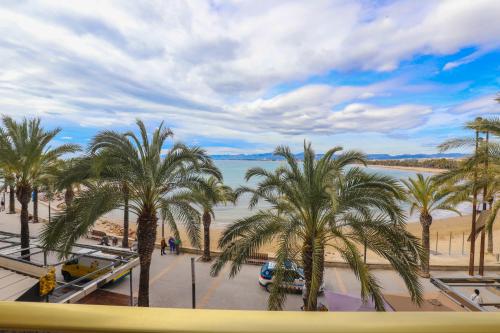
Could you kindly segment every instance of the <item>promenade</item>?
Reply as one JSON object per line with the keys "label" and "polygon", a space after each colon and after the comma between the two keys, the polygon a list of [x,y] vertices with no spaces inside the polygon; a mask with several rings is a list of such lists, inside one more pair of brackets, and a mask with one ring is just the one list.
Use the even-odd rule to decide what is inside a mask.
{"label": "promenade", "polygon": [[[209,276],[210,264],[196,261],[196,300],[197,308],[218,309],[236,309],[263,310],[267,308],[267,299],[269,294],[258,284],[260,266],[245,265],[235,278],[229,280],[227,267],[218,277]],[[153,255],[150,274],[150,306],[160,307],[191,308],[191,282],[190,259],[199,257],[186,254],[161,256],[158,248]],[[349,269],[328,266],[325,270],[325,289],[330,292],[352,295],[359,298],[360,291],[359,282]],[[393,270],[373,270],[384,290],[384,294],[407,295],[403,281]],[[0,230],[9,232],[20,233],[19,214],[11,215],[0,211]],[[289,294],[285,306],[285,310],[299,310],[302,303],[301,295]],[[113,291],[127,295],[129,291],[128,277],[122,281],[108,288]],[[437,271],[430,273],[436,276],[466,276],[466,271],[449,272]],[[426,279],[421,279],[425,294],[434,293],[439,291]],[[135,269],[133,276],[133,287],[135,296],[137,296],[139,277],[139,269]],[[40,223],[34,224],[30,222],[30,231],[32,235],[37,236],[44,224]],[[47,206],[40,204],[40,217],[44,218],[48,216]],[[98,243],[82,238],[82,242]],[[322,295],[319,302],[326,302]]]}

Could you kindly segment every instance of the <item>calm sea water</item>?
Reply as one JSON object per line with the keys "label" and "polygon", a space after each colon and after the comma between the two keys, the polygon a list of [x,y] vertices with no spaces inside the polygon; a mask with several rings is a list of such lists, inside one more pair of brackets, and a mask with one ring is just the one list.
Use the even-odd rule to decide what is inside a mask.
{"label": "calm sea water", "polygon": [[[247,161],[225,160],[218,160],[214,162],[219,168],[223,175],[225,184],[235,188],[242,185],[253,186],[258,182],[258,178],[252,179],[248,184],[245,180],[245,174],[248,169],[254,167],[261,167],[268,170],[273,170],[284,162],[278,161]],[[219,206],[215,208],[215,219],[213,223],[215,227],[223,227],[242,217],[251,215],[252,211],[248,209],[248,197],[242,197],[236,205]],[[397,179],[404,179],[415,176],[417,172],[402,170],[389,169],[373,167],[365,167],[366,171],[372,173],[377,173],[391,176]],[[119,221],[122,219],[122,211],[114,211],[107,215],[108,218]],[[439,218],[453,216],[453,213],[441,212],[437,212],[434,217]],[[267,207],[264,203],[253,209],[255,210]],[[413,222],[417,220],[417,216],[411,216],[408,221]],[[468,210],[465,204],[460,210]],[[433,175],[430,173],[421,173],[425,176]],[[403,204],[405,209],[409,209],[407,205]]]}

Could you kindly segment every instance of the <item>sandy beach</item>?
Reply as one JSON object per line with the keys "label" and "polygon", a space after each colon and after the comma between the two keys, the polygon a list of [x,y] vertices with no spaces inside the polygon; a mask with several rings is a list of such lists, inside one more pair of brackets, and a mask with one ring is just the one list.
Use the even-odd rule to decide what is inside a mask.
{"label": "sandy beach", "polygon": [[397,170],[410,171],[426,173],[432,173],[436,174],[441,173],[447,171],[447,169],[428,168],[422,167],[413,167],[397,166],[381,165],[371,164],[366,165],[369,167],[376,168],[388,169]]}
{"label": "sandy beach", "polygon": [[[431,227],[431,264],[438,265],[466,265],[468,261],[468,256],[470,244],[467,240],[470,231],[471,215],[460,216],[438,219],[434,221]],[[113,221],[102,219],[95,224],[95,229],[111,234],[122,235],[122,223],[118,221]],[[210,231],[211,237],[211,247],[212,251],[219,251],[217,242],[223,232],[222,228],[212,227]],[[494,227],[494,240],[496,240],[494,248],[494,253],[499,253],[500,231],[500,222],[498,217]],[[407,230],[419,238],[421,237],[421,228],[420,223],[407,223]],[[367,261],[370,263],[386,263],[384,260],[368,250]],[[341,258],[329,248],[325,252],[327,261],[341,261]],[[271,258],[274,254],[275,248],[274,244],[266,244],[259,251],[263,253],[268,253]],[[181,227],[181,238],[184,247],[191,247],[187,237]],[[486,262],[490,264],[496,263],[496,257],[493,255],[486,255]],[[135,236],[136,225],[135,221],[130,223],[131,235],[131,239]],[[161,241],[161,225],[157,230],[157,242]],[[165,237],[169,237],[171,234],[170,230],[165,225]],[[476,242],[477,250],[479,253],[479,236]]]}
{"label": "sandy beach", "polygon": [[[471,215],[464,215],[462,216],[457,216],[435,219],[431,227],[431,233],[430,237],[431,247],[431,264],[438,265],[463,265],[467,264],[470,245],[467,239],[470,233]],[[123,234],[123,221],[119,218],[106,216],[98,220],[95,224],[94,229],[105,232],[109,235],[115,235],[121,237]],[[218,241],[225,228],[217,224],[215,219],[210,230],[211,238],[211,249],[216,252],[220,250],[218,247]],[[500,218],[497,217],[494,227],[494,253],[500,253]],[[421,227],[419,222],[411,222],[406,225],[408,231],[420,238],[421,236]],[[342,259],[328,247],[325,252],[327,260],[332,261],[341,261]],[[272,257],[275,251],[275,244],[266,244],[259,251],[263,253],[267,253]],[[383,259],[368,251],[367,257],[367,261],[373,263],[385,263]],[[134,239],[137,226],[134,217],[130,216],[130,239]],[[180,226],[182,243],[184,247],[192,247],[181,225]],[[486,262],[491,264],[496,262],[496,257],[493,255],[486,255]],[[157,242],[159,243],[161,239],[161,226],[158,226],[157,233]],[[165,225],[165,237],[169,237],[171,233],[168,227]],[[58,200],[52,204],[52,207],[60,207],[62,203]],[[480,243],[478,237],[476,244],[478,253]],[[41,198],[40,202],[45,205],[48,204]]]}

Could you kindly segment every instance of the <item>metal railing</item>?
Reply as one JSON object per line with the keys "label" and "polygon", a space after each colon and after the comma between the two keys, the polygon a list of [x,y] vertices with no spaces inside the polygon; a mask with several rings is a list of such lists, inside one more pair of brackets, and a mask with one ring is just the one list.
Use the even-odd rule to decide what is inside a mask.
{"label": "metal railing", "polygon": [[334,313],[322,312],[274,312],[252,311],[208,310],[123,307],[89,305],[7,302],[0,302],[0,330],[12,330],[62,332],[149,332],[236,333],[297,333],[301,332],[322,333],[334,333],[338,332],[353,333],[369,332],[374,333],[411,332],[442,333],[448,332],[459,333],[481,332],[486,333],[498,333],[500,325],[500,313],[468,312],[411,312],[389,313],[363,312],[338,312]]}

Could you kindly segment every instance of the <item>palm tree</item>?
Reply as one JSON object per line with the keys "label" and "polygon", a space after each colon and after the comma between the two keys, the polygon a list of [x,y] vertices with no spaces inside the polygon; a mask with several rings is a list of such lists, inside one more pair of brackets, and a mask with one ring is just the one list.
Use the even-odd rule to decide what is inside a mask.
{"label": "palm tree", "polygon": [[[485,143],[486,149],[484,161],[485,171],[485,175],[483,183],[483,193],[484,201],[489,203],[490,209],[490,214],[486,222],[486,227],[488,231],[488,244],[487,249],[488,253],[493,253],[493,230],[492,228],[500,207],[498,200],[496,200],[500,191],[500,144],[496,141],[490,141],[487,139]],[[487,138],[490,135],[500,138],[500,117],[491,117],[482,120],[479,130],[483,132],[487,133]],[[485,203],[482,208],[486,208]]]}
{"label": "palm tree", "polygon": [[258,176],[260,180],[256,188],[243,187],[237,190],[237,194],[251,193],[250,208],[254,208],[262,199],[271,207],[260,209],[252,216],[240,219],[226,228],[219,242],[222,252],[212,267],[211,275],[217,275],[226,263],[232,260],[230,274],[231,278],[240,270],[241,266],[251,254],[257,252],[263,244],[273,242],[277,245],[275,273],[268,304],[270,309],[281,309],[286,296],[280,285],[285,277],[285,262],[299,253],[304,269],[307,303],[306,310],[316,310],[318,293],[323,281],[324,256],[325,248],[331,247],[341,255],[360,281],[362,299],[371,297],[379,310],[384,309],[380,285],[363,260],[359,248],[366,242],[368,248],[387,260],[404,280],[412,298],[417,303],[421,301],[421,287],[417,275],[421,253],[421,247],[417,239],[405,230],[405,216],[398,203],[405,196],[401,186],[395,179],[377,174],[369,174],[352,164],[366,164],[366,155],[351,151],[335,156],[342,148],[337,147],[330,150],[317,160],[311,145],[304,143],[304,155],[302,164],[297,160],[288,147],[278,147],[274,154],[281,157],[287,162],[273,171],[257,168],[249,169],[246,174],[247,181]]}
{"label": "palm tree", "polygon": [[192,193],[187,195],[192,195],[194,202],[201,206],[202,210],[202,219],[204,231],[204,249],[202,259],[204,261],[211,261],[210,240],[210,227],[212,218],[215,218],[213,207],[219,204],[235,203],[236,197],[231,187],[224,185],[220,179],[213,176],[207,179],[203,187],[198,186],[194,188]]}
{"label": "palm tree", "polygon": [[5,190],[9,189],[9,209],[8,214],[14,214],[16,213],[15,208],[15,176],[11,170],[9,170],[7,166],[3,166],[2,168],[4,173],[5,189]]}
{"label": "palm tree", "polygon": [[33,205],[33,223],[37,223],[39,222],[38,217],[38,193],[39,195],[38,185],[35,184],[37,183],[34,183],[32,195]]}
{"label": "palm tree", "polygon": [[123,230],[122,247],[124,248],[128,248],[129,246],[128,239],[129,241],[129,193],[128,184],[124,181],[121,186],[123,197]]}
{"label": "palm tree", "polygon": [[190,148],[177,142],[165,152],[164,147],[172,132],[161,124],[149,139],[144,123],[138,120],[139,135],[129,132],[123,134],[112,131],[104,131],[95,136],[89,148],[90,157],[99,167],[106,176],[89,183],[75,198],[72,204],[64,209],[42,232],[41,237],[44,247],[49,250],[56,249],[65,254],[69,253],[73,245],[81,236],[85,235],[99,217],[112,210],[123,207],[124,199],[121,184],[126,181],[129,193],[129,207],[138,217],[138,249],[140,260],[140,274],[138,306],[149,306],[149,270],[156,237],[157,217],[158,212],[168,217],[175,232],[179,235],[175,219],[184,224],[192,245],[200,247],[200,217],[198,211],[191,206],[192,202],[186,200],[186,192],[197,183],[202,184],[205,176],[210,175],[220,176],[209,157],[199,148]]}
{"label": "palm tree", "polygon": [[422,274],[428,278],[429,274],[430,235],[430,229],[433,219],[432,215],[434,211],[440,210],[453,211],[460,215],[462,214],[455,209],[454,205],[450,200],[454,194],[450,188],[442,187],[431,177],[425,177],[421,174],[417,174],[416,178],[411,178],[402,181],[405,186],[407,191],[407,200],[410,205],[410,216],[417,210],[419,213],[419,219],[422,226],[422,244],[425,256],[422,259]]}
{"label": "palm tree", "polygon": [[[500,192],[499,184],[500,156],[500,143],[489,139],[489,135],[500,137],[500,119],[495,117],[484,119],[479,117],[472,121],[467,123],[465,128],[476,132],[476,138],[459,138],[448,140],[439,146],[440,151],[465,147],[474,148],[474,153],[462,161],[458,167],[442,174],[435,178],[440,183],[454,186],[456,190],[455,201],[463,200],[472,201],[472,220],[471,235],[475,234],[475,223],[478,207],[478,203],[482,201],[483,206],[482,209],[486,211],[489,203],[491,213],[486,225],[488,233],[488,251],[493,252],[493,237],[492,224],[495,220],[498,210],[493,209],[495,206],[496,193]],[[473,274],[474,268],[475,246],[475,237],[471,237],[471,244],[469,270],[469,274]],[[480,268],[480,273],[483,273],[484,261],[484,228],[481,234]],[[486,138],[484,139],[479,136],[480,133],[486,133]]]}
{"label": "palm tree", "polygon": [[74,158],[60,159],[52,172],[54,175],[54,181],[55,189],[60,192],[64,192],[64,198],[65,206],[68,207],[72,205],[75,195],[75,188],[78,188],[83,185],[87,185],[90,180],[96,177],[97,173],[94,161],[88,157],[72,157]]}
{"label": "palm tree", "polygon": [[3,198],[5,201],[5,195],[7,192],[9,188],[9,187],[12,183],[12,176],[9,172],[5,171],[0,165],[0,177],[2,180],[2,186],[1,191],[4,192],[3,194]]}
{"label": "palm tree", "polygon": [[51,204],[54,199],[56,194],[55,181],[55,173],[54,173],[49,177],[45,178],[41,183],[41,187],[40,188],[43,192],[47,201],[48,205],[48,221],[50,224],[51,220],[51,217],[52,213]]}
{"label": "palm tree", "polygon": [[50,167],[61,156],[67,153],[71,153],[78,150],[78,146],[72,145],[62,145],[56,148],[51,148],[49,145],[53,138],[60,132],[59,128],[49,131],[45,131],[41,126],[40,119],[24,119],[20,123],[7,116],[3,116],[3,128],[0,128],[0,163],[15,175],[15,179],[16,196],[21,205],[21,248],[26,249],[21,252],[29,261],[29,227],[28,222],[29,218],[28,207],[31,197],[33,186],[38,180],[43,170]]}

